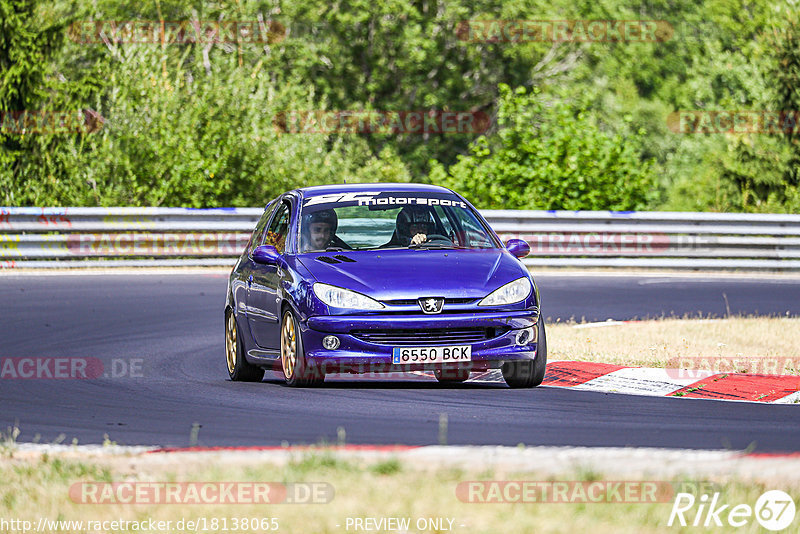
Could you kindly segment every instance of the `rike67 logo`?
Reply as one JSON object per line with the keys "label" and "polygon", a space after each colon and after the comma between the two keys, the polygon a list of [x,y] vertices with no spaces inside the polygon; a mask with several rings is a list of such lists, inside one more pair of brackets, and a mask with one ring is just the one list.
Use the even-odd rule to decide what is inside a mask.
{"label": "rike67 logo", "polygon": [[760,496],[753,507],[747,504],[738,504],[734,506],[720,501],[720,493],[714,493],[710,498],[708,494],[702,494],[698,500],[691,493],[678,493],[675,498],[667,525],[672,527],[677,522],[680,526],[729,527],[739,528],[751,522],[753,518],[765,529],[776,532],[784,530],[793,524],[796,511],[795,504],[791,496],[781,490],[770,490]]}

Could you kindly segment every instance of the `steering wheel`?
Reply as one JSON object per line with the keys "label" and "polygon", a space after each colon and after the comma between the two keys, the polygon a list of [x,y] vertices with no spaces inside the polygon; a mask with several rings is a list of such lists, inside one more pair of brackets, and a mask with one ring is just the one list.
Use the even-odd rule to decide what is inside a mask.
{"label": "steering wheel", "polygon": [[448,238],[447,236],[439,234],[427,234],[425,243],[440,242],[449,244],[453,244],[453,241]]}

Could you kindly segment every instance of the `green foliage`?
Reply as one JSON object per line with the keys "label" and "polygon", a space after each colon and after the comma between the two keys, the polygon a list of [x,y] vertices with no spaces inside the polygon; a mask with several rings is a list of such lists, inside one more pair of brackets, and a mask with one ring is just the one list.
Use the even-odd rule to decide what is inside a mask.
{"label": "green foliage", "polygon": [[[49,16],[47,4],[33,0],[0,0],[0,114],[10,113],[14,114],[37,109],[49,100],[58,102],[58,96],[51,94],[53,83],[48,77],[52,70],[51,57],[60,47],[63,40],[64,23]],[[0,189],[11,189],[19,158],[36,150],[29,139],[12,135],[0,128]]]}
{"label": "green foliage", "polygon": [[[182,205],[194,207],[260,205],[280,191],[297,186],[346,181],[428,181],[451,185],[482,207],[593,209],[680,209],[728,211],[800,211],[800,144],[796,131],[782,135],[675,134],[667,126],[667,115],[677,110],[800,110],[800,27],[796,0],[678,0],[646,2],[539,0],[357,0],[325,4],[300,0],[217,0],[136,2],[132,0],[0,0],[0,111],[85,112],[86,116],[102,117],[101,128],[90,132],[23,134],[0,130],[0,205]],[[472,134],[290,134],[275,128],[275,115],[290,110],[480,111],[498,120],[482,138]],[[654,42],[494,42],[465,40],[459,30],[467,20],[666,20],[675,31],[667,40]],[[226,42],[148,43],[80,42],[70,24],[87,21],[262,21],[271,31],[268,43],[229,38]]]}
{"label": "green foliage", "polygon": [[44,5],[34,0],[0,0],[0,111],[22,111],[37,105],[47,97],[47,88],[46,77],[50,70],[49,58],[63,41],[63,23],[53,23],[42,26]]}
{"label": "green foliage", "polygon": [[[800,212],[800,125],[790,126],[783,131],[726,135],[719,149],[707,152],[718,187],[726,188],[724,201],[707,204],[721,211]],[[787,112],[790,120],[800,112],[800,17],[796,10],[785,6],[777,11],[768,31],[749,43],[750,61],[734,56],[726,61],[738,61],[740,86],[747,89],[742,93],[749,95],[748,102],[755,109]],[[696,191],[695,199],[703,198],[703,191]]]}
{"label": "green foliage", "polygon": [[[775,60],[771,73],[775,83],[774,105],[777,110],[794,112],[795,120],[800,120],[800,15],[796,8],[800,6],[793,5],[794,9],[785,9],[780,15],[782,19],[780,24],[774,28],[774,36],[772,40]],[[800,185],[800,124],[795,124],[795,127],[784,132],[784,138],[791,154],[784,169],[784,177],[786,184],[794,190],[787,194],[787,198],[796,194]],[[795,203],[796,209],[800,208]]]}
{"label": "green foliage", "polygon": [[499,130],[495,139],[481,138],[473,145],[470,156],[462,157],[446,174],[440,166],[430,175],[442,184],[460,191],[479,205],[489,208],[522,209],[588,209],[635,210],[646,205],[653,181],[651,166],[648,162],[641,162],[637,152],[641,134],[629,137],[605,132],[579,104],[557,100],[547,101],[540,91],[527,92],[523,87],[512,92],[508,86],[501,84],[498,117]]}
{"label": "green foliage", "polygon": [[386,476],[395,474],[403,470],[403,465],[398,458],[388,458],[390,459],[383,460],[369,466],[370,471],[376,474]]}
{"label": "green foliage", "polygon": [[97,93],[82,101],[102,117],[101,129],[90,133],[60,136],[58,149],[50,153],[43,147],[20,155],[13,181],[6,180],[5,202],[18,204],[191,206],[195,207],[262,204],[284,190],[298,186],[347,181],[409,181],[408,171],[389,145],[374,157],[363,139],[337,139],[321,134],[285,134],[276,129],[274,116],[286,109],[320,109],[301,82],[278,85],[261,61],[245,62],[238,55],[192,45],[166,50],[159,46],[108,45],[104,63],[109,75]]}

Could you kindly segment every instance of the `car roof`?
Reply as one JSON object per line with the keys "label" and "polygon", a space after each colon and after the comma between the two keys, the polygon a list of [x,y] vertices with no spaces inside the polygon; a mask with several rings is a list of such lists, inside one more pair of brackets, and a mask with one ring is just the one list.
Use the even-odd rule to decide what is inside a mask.
{"label": "car roof", "polygon": [[400,192],[423,193],[453,193],[448,189],[436,185],[413,183],[387,183],[383,183],[335,184],[300,188],[296,190],[305,197],[315,196],[334,193],[377,192]]}

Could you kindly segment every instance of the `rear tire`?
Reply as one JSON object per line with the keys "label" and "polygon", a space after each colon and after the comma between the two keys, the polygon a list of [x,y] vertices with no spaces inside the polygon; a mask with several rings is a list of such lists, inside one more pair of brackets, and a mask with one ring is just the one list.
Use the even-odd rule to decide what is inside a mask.
{"label": "rear tire", "polygon": [[306,387],[320,385],[324,380],[324,373],[319,369],[309,366],[306,360],[302,343],[302,337],[296,320],[291,310],[286,310],[283,315],[281,326],[281,366],[286,384],[293,387]]}
{"label": "rear tire", "polygon": [[226,346],[226,361],[230,379],[234,381],[259,382],[263,380],[264,370],[247,362],[244,356],[244,352],[243,343],[238,326],[238,322],[233,312],[229,310],[226,314],[226,330],[225,334]]}
{"label": "rear tire", "polygon": [[470,369],[466,368],[448,368],[442,369],[437,367],[434,371],[434,375],[438,382],[443,383],[461,383],[466,381],[470,375]]}
{"label": "rear tire", "polygon": [[540,315],[537,325],[537,354],[535,360],[522,360],[509,362],[505,362],[502,367],[502,372],[504,379],[509,387],[514,388],[530,388],[535,387],[541,384],[545,376],[547,357],[547,350],[545,326],[543,316]]}

